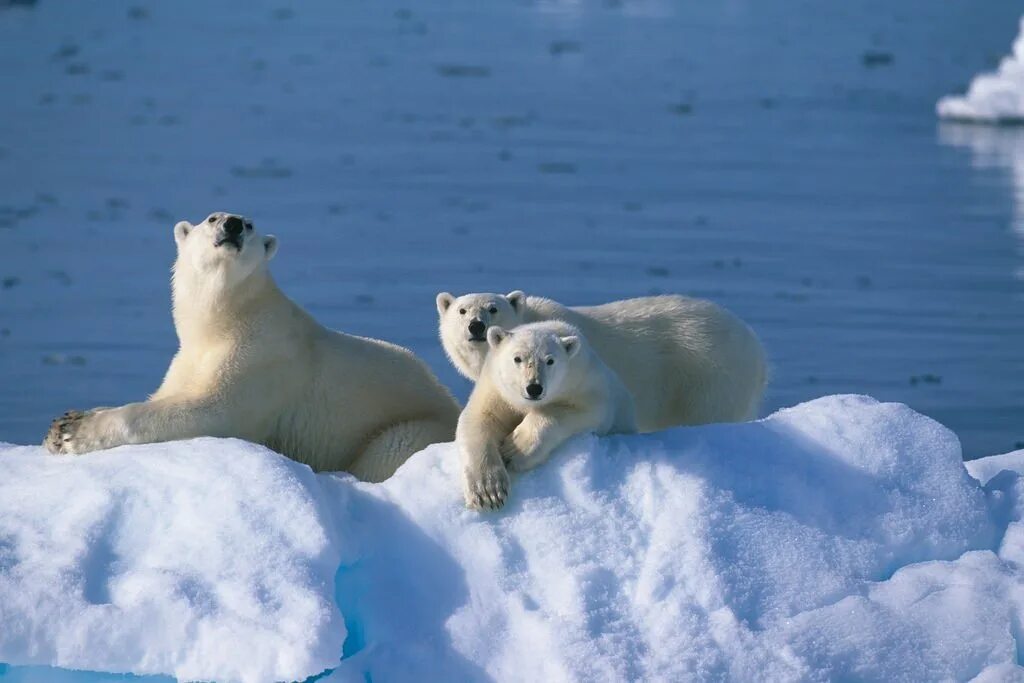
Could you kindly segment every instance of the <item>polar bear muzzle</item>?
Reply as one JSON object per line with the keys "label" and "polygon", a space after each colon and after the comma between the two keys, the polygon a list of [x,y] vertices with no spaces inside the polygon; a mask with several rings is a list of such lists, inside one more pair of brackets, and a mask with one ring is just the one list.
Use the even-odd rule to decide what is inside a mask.
{"label": "polar bear muzzle", "polygon": [[214,243],[217,248],[226,244],[231,244],[235,249],[240,251],[242,247],[243,233],[246,229],[251,230],[251,223],[244,221],[239,216],[229,215],[220,225]]}
{"label": "polar bear muzzle", "polygon": [[478,319],[472,319],[468,325],[469,341],[484,342],[486,341],[485,333],[487,328],[486,324],[482,321]]}

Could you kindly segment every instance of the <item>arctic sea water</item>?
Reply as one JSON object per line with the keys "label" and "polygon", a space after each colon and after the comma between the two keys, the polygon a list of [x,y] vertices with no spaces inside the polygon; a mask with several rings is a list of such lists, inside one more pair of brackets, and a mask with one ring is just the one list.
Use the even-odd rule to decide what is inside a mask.
{"label": "arctic sea water", "polygon": [[933,104],[1008,53],[1020,11],[1018,2],[936,3],[917,0],[815,5],[799,2],[672,3],[656,1],[557,2],[309,3],[295,10],[276,2],[95,4],[44,1],[0,4],[0,439],[39,443],[51,417],[65,410],[139,400],[155,389],[174,349],[168,281],[176,219],[199,220],[215,209],[243,212],[283,240],[274,268],[283,289],[329,326],[410,346],[464,399],[469,389],[443,357],[435,332],[434,293],[522,289],[576,305],[665,291],[712,297],[748,320],[765,341],[775,370],[764,413],[818,395],[853,391],[907,403],[956,430],[968,458],[1011,450],[1024,439],[1024,180],[1019,173],[1024,132],[936,123]]}

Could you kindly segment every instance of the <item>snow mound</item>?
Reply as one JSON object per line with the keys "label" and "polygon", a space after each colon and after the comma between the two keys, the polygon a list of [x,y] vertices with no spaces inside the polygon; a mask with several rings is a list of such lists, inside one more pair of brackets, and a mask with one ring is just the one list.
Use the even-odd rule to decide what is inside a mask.
{"label": "snow mound", "polygon": [[1022,18],[1020,33],[1014,43],[1011,55],[1003,59],[996,73],[976,75],[964,96],[947,96],[940,99],[936,106],[938,115],[945,119],[987,123],[1024,123],[1024,18]]}
{"label": "snow mound", "polygon": [[440,445],[414,459],[380,486],[333,482],[341,520],[360,520],[340,533],[356,545],[337,575],[338,600],[354,633],[337,679],[413,680],[426,664],[449,680],[664,680],[951,679],[965,680],[987,668],[1017,663],[1006,592],[1011,572],[991,551],[999,539],[982,490],[964,469],[955,435],[903,405],[884,405],[863,397],[829,397],[780,412],[758,423],[680,429],[654,436],[575,439],[550,465],[514,480],[511,504],[499,514],[479,515],[461,509],[455,451]]}
{"label": "snow mound", "polygon": [[905,406],[844,395],[818,399],[754,423],[677,429],[653,435],[573,439],[544,467],[514,479],[511,502],[499,513],[479,514],[462,507],[456,450],[442,443],[417,454],[385,484],[363,484],[345,475],[319,475],[254,445],[212,439],[124,449],[76,458],[44,457],[38,448],[0,448],[0,623],[19,627],[0,631],[0,661],[109,671],[166,672],[185,678],[256,681],[297,678],[335,667],[323,680],[350,681],[487,680],[512,681],[722,680],[1003,680],[1024,674],[1017,661],[1024,620],[1024,499],[1023,458],[1012,454],[964,468],[955,435]]}
{"label": "snow mound", "polygon": [[0,448],[0,657],[2,662],[118,672],[167,673],[188,680],[263,680],[300,678],[334,665],[346,632],[330,593],[338,559],[313,473],[307,468],[263,448],[235,440],[198,439],[194,441],[121,448],[77,458],[45,456],[40,448]]}

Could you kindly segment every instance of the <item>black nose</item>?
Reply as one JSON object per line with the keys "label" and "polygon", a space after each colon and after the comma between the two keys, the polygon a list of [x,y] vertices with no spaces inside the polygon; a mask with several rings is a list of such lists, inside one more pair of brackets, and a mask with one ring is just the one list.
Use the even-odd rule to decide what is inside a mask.
{"label": "black nose", "polygon": [[468,329],[470,333],[474,336],[481,336],[486,329],[486,325],[482,321],[478,320],[474,320],[469,323]]}
{"label": "black nose", "polygon": [[531,398],[535,398],[539,397],[543,393],[543,388],[541,384],[535,383],[530,383],[526,388],[527,393]]}
{"label": "black nose", "polygon": [[235,216],[230,216],[223,222],[223,227],[227,235],[233,237],[237,237],[241,235],[244,227],[243,221],[239,218]]}

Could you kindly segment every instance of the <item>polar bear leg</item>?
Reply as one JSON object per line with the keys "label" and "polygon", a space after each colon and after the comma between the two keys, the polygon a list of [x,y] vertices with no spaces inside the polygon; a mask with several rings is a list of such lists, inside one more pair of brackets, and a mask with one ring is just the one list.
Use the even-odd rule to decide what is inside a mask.
{"label": "polar bear leg", "polygon": [[501,508],[508,498],[510,489],[510,478],[496,442],[488,445],[484,455],[469,462],[463,456],[463,493],[466,506],[472,509],[482,510],[487,509],[496,510]]}
{"label": "polar bear leg", "polygon": [[161,442],[207,435],[212,436],[226,436],[224,429],[225,422],[222,412],[215,401],[186,401],[171,399],[162,399],[130,404],[118,408],[96,409],[85,412],[72,411],[54,420],[43,444],[53,454],[80,454],[129,444]]}
{"label": "polar bear leg", "polygon": [[510,488],[510,479],[499,449],[500,439],[511,431],[513,425],[505,423],[519,419],[510,413],[483,410],[481,405],[487,401],[474,401],[475,391],[460,418],[456,438],[462,470],[463,492],[466,507],[479,510],[501,508],[508,497]]}
{"label": "polar bear leg", "polygon": [[432,444],[452,441],[454,435],[451,424],[438,419],[417,419],[398,423],[386,428],[372,439],[346,470],[361,480],[374,483],[383,481],[390,477],[410,456]]}
{"label": "polar bear leg", "polygon": [[510,478],[506,467],[498,450],[497,444],[492,444],[483,458],[464,467],[463,472],[463,495],[466,506],[472,509],[481,510],[487,509],[496,510],[502,508],[508,498],[510,490]]}

